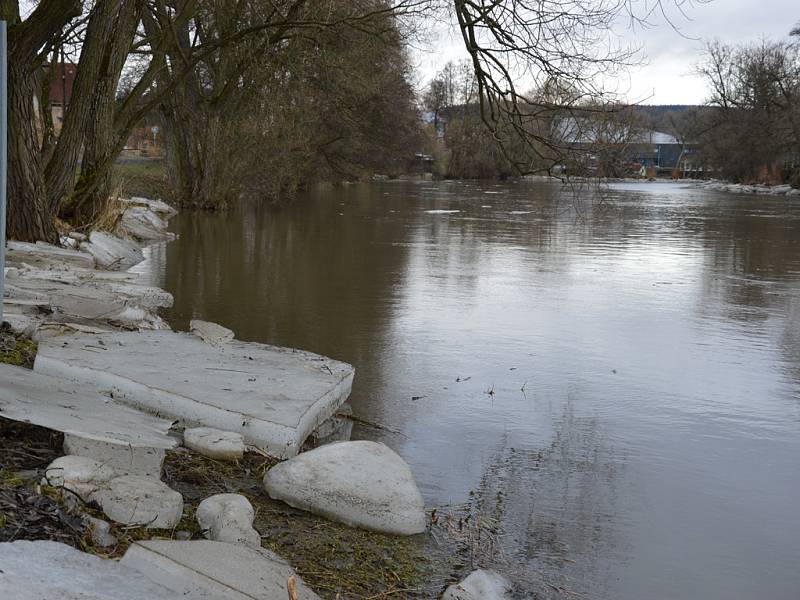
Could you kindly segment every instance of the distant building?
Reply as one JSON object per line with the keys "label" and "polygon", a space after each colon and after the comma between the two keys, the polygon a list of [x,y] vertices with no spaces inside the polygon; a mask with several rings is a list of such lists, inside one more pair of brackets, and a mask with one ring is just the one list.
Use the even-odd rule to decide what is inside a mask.
{"label": "distant building", "polygon": [[557,121],[554,126],[554,137],[560,144],[594,153],[604,153],[613,157],[613,161],[621,171],[637,172],[642,167],[652,169],[656,172],[669,173],[676,169],[683,175],[695,174],[703,169],[697,163],[697,144],[681,140],[670,134],[660,131],[641,128],[624,122],[589,116],[579,118],[569,117]]}
{"label": "distant building", "polygon": [[60,133],[63,123],[65,115],[71,99],[77,71],[77,65],[70,63],[57,63],[52,66],[54,73],[50,71],[51,65],[45,65],[45,70],[46,76],[50,78],[49,99],[51,113],[54,130],[56,134]]}
{"label": "distant building", "polygon": [[671,171],[677,168],[680,172],[697,170],[694,162],[697,152],[696,144],[684,142],[667,133],[657,131],[647,130],[637,132],[631,145],[629,156],[630,160],[641,165],[654,168],[656,172]]}

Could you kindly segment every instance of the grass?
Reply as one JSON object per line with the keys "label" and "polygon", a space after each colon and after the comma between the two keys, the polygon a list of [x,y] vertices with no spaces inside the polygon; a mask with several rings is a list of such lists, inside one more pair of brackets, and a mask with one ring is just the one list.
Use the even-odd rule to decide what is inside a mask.
{"label": "grass", "polygon": [[262,486],[263,474],[278,461],[250,452],[237,464],[216,461],[193,453],[179,451],[170,453],[165,464],[165,481],[174,489],[180,491],[192,511],[203,498],[216,493],[239,493],[247,497],[256,511],[254,526],[261,533],[263,545],[288,561],[308,585],[324,598],[384,598],[431,597],[440,591],[442,578],[450,569],[447,553],[432,552],[430,535],[425,534],[408,537],[393,536],[352,528],[294,508],[268,497]]}
{"label": "grass", "polygon": [[32,368],[37,351],[37,344],[28,338],[14,333],[7,327],[0,325],[0,363],[4,363],[28,368]]}
{"label": "grass", "polygon": [[134,161],[116,163],[113,168],[113,189],[119,190],[121,197],[139,196],[154,199],[167,199],[168,191],[166,183],[166,172],[163,159],[157,158],[151,159],[138,159]]}

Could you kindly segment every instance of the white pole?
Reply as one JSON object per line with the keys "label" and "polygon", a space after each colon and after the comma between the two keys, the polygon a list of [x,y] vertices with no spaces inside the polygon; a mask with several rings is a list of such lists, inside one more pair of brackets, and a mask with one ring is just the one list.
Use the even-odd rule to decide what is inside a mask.
{"label": "white pole", "polygon": [[0,21],[0,326],[3,322],[3,314],[4,276],[6,240],[6,200],[7,178],[7,25],[6,21]]}

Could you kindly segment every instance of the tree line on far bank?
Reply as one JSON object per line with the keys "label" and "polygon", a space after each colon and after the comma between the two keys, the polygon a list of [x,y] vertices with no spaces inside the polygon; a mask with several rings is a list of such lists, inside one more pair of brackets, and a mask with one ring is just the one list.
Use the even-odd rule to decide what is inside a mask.
{"label": "tree line on far bank", "polygon": [[[288,202],[302,184],[319,179],[353,179],[372,172],[397,173],[421,142],[417,100],[411,85],[407,36],[424,22],[450,20],[460,34],[469,60],[446,78],[438,92],[450,104],[458,94],[465,105],[476,106],[479,122],[470,117],[449,126],[463,174],[492,172],[475,155],[490,147],[491,161],[519,174],[563,161],[563,140],[552,139],[553,125],[563,110],[589,111],[605,93],[599,82],[612,80],[630,59],[631,51],[614,43],[620,39],[613,27],[620,17],[646,19],[655,13],[635,0],[516,0],[512,2],[476,2],[459,0],[9,0],[0,0],[0,18],[9,23],[9,119],[8,236],[15,239],[58,242],[57,219],[89,228],[113,198],[113,168],[133,130],[155,115],[163,128],[168,195],[175,203],[206,208],[223,207],[246,195],[274,203]],[[58,136],[47,101],[58,70],[47,66],[63,62],[65,53],[77,65],[74,83]],[[533,95],[522,93],[516,84],[522,73],[542,83]],[[604,117],[604,130],[617,117]]]}
{"label": "tree line on far bank", "polygon": [[[704,106],[655,107],[628,105],[615,101],[603,104],[594,98],[578,99],[578,93],[553,77],[526,95],[531,98],[528,129],[535,127],[553,143],[543,143],[533,158],[526,146],[506,142],[504,146],[483,126],[478,97],[472,88],[470,73],[462,64],[449,64],[432,79],[422,100],[441,141],[432,151],[438,152],[440,174],[454,178],[502,178],[519,174],[549,172],[555,164],[568,165],[570,173],[615,176],[628,174],[625,162],[642,145],[642,131],[666,132],[683,147],[678,156],[691,149],[691,163],[702,168],[704,174],[737,182],[774,184],[789,183],[800,188],[800,24],[785,41],[764,40],[753,44],[728,45],[717,42],[709,43],[698,67],[710,93]],[[572,124],[565,129],[574,129],[568,139],[564,136],[566,121]],[[681,172],[679,160],[674,173]]]}

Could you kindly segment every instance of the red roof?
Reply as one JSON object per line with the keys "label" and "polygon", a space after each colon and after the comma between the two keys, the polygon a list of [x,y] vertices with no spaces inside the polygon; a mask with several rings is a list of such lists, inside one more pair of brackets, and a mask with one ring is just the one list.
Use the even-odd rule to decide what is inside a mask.
{"label": "red roof", "polygon": [[[74,83],[77,69],[77,65],[70,63],[55,63],[55,76],[52,77],[50,85],[49,96],[50,103],[57,104],[64,104],[64,95],[66,95],[66,104],[68,105],[71,98]],[[46,68],[49,68],[49,64]]]}

